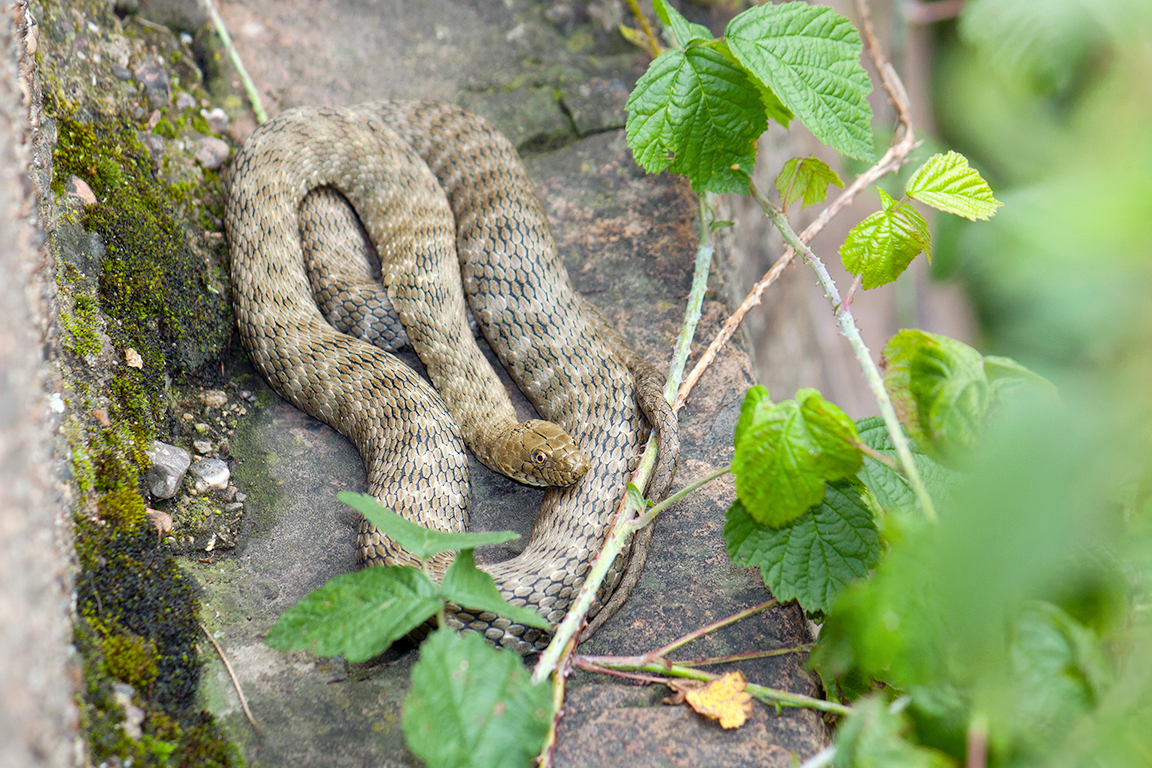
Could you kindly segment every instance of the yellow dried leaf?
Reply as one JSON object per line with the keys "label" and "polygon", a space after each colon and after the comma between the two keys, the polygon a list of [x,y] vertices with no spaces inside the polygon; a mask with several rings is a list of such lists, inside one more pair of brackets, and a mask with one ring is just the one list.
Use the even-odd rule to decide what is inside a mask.
{"label": "yellow dried leaf", "polygon": [[712,681],[702,689],[687,691],[685,697],[690,706],[699,713],[719,721],[723,728],[728,729],[739,727],[751,713],[753,706],[751,696],[745,690],[747,682],[743,674],[739,671],[727,673]]}

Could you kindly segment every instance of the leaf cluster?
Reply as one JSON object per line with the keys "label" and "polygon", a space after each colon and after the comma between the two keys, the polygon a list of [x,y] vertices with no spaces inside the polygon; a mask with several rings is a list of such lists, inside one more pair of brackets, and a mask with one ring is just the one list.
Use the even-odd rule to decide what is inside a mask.
{"label": "leaf cluster", "polygon": [[334,577],[283,613],[265,638],[270,646],[283,650],[305,650],[320,656],[341,656],[352,662],[363,662],[381,654],[392,644],[432,618],[450,603],[503,616],[515,622],[548,631],[550,624],[529,608],[509,604],[501,597],[491,577],[475,567],[473,547],[513,540],[519,535],[509,532],[475,533],[442,533],[410,522],[379,505],[370,495],[342,492],[338,497],[364,515],[374,526],[423,561],[441,552],[460,550],[439,585],[419,569],[411,566],[380,566]]}
{"label": "leaf cluster", "polygon": [[653,0],[656,13],[671,32],[678,46],[658,55],[634,88],[627,104],[626,138],[637,162],[649,172],[669,170],[687,176],[696,191],[747,192],[758,139],[771,119],[786,126],[795,116],[819,139],[840,154],[862,159],[872,159],[871,110],[866,99],[872,87],[860,61],[862,42],[851,22],[827,8],[799,2],[760,5],[733,17],[721,39],[713,39],[706,28],[690,23],[664,0]]}

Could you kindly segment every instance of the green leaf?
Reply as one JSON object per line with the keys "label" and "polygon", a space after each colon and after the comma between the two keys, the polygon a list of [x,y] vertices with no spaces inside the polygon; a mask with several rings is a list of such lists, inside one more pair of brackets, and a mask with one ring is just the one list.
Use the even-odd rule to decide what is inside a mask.
{"label": "green leaf", "polygon": [[637,163],[650,173],[669,170],[688,177],[696,191],[746,192],[756,153],[756,141],[767,125],[764,109],[753,83],[743,71],[710,46],[694,45],[685,50],[667,50],[655,59],[637,83],[627,103],[626,137]]}
{"label": "green leaf", "polygon": [[851,230],[839,252],[846,271],[863,277],[863,288],[869,289],[890,283],[898,277],[921,251],[926,251],[930,259],[930,237],[926,220],[910,205],[897,203],[880,190],[886,210],[872,214]]}
{"label": "green leaf", "polygon": [[732,561],[760,568],[763,579],[775,598],[781,601],[796,599],[807,611],[827,611],[847,583],[865,576],[880,554],[879,536],[872,513],[851,483],[842,481],[828,485],[824,501],[783,526],[775,528],[757,523],[737,500],[729,509],[723,535]]}
{"label": "green leaf", "polygon": [[903,736],[910,728],[904,713],[895,713],[890,710],[882,694],[876,693],[868,696],[853,703],[853,716],[845,719],[836,734],[834,742],[837,752],[834,765],[838,768],[952,768],[953,763],[944,753],[912,743]]}
{"label": "green leaf", "polygon": [[725,38],[729,47],[742,64],[787,106],[819,140],[842,154],[869,161],[873,158],[872,115],[867,99],[872,84],[860,63],[862,44],[858,33],[849,20],[826,7],[794,2],[752,8],[736,16],[727,26]]}
{"label": "green leaf", "polygon": [[948,456],[957,450],[973,446],[981,433],[990,398],[990,390],[982,356],[971,347],[948,337],[915,330],[902,330],[889,340],[882,357],[885,385],[900,419],[910,436],[933,455]]}
{"label": "green leaf", "polygon": [[365,661],[383,652],[396,640],[404,636],[436,614],[443,604],[435,584],[419,570],[408,566],[374,566],[355,572],[334,577],[282,614],[267,636],[266,643],[279,650],[305,650],[320,656],[342,655],[350,662]]}
{"label": "green leaf", "polygon": [[1058,400],[1058,393],[1054,384],[1045,378],[1035,373],[1011,358],[995,356],[984,356],[984,371],[991,385],[993,404],[998,406],[1003,404],[1019,393],[1036,393],[1053,400]]}
{"label": "green leaf", "polygon": [[782,208],[787,209],[794,201],[802,199],[802,208],[823,202],[826,198],[828,183],[843,189],[843,182],[835,171],[813,154],[806,158],[793,158],[787,161],[776,179],[775,184],[781,196]]}
{"label": "green leaf", "polygon": [[740,436],[736,442],[732,470],[736,478],[737,495],[752,517],[763,524],[779,526],[797,517],[807,509],[823,500],[825,482],[855,475],[862,464],[861,455],[853,443],[856,438],[854,424],[838,407],[824,399],[817,390],[803,389],[797,392],[796,399],[773,405],[765,392],[746,417],[742,408]]}
{"label": "green leaf", "polygon": [[758,406],[763,402],[766,407],[771,407],[772,403],[768,390],[763,385],[755,385],[748,390],[743,401],[739,418],[735,429],[733,445],[737,444],[746,430],[752,423],[758,411]]}
{"label": "green leaf", "polygon": [[940,210],[962,216],[971,220],[987,220],[1004,204],[995,199],[989,186],[976,170],[971,168],[963,155],[951,151],[946,154],[934,154],[915,172],[906,185],[906,195]]}
{"label": "green leaf", "polygon": [[544,630],[551,630],[551,624],[533,610],[523,606],[514,606],[503,599],[490,575],[476,568],[472,549],[465,549],[459,553],[445,574],[441,586],[441,593],[447,599],[465,608],[489,612],[518,623]]}
{"label": "green leaf", "polygon": [[346,492],[337,494],[340,501],[354,508],[383,533],[416,557],[423,560],[441,552],[468,549],[486,545],[502,543],[520,538],[519,534],[512,532],[447,533],[431,530],[421,525],[409,521],[384,507],[371,495]]}
{"label": "green leaf", "polygon": [[420,650],[420,660],[412,667],[410,691],[402,706],[402,725],[408,747],[432,768],[527,768],[543,745],[551,716],[551,690],[547,684],[533,685],[521,659],[514,653],[493,649],[477,634],[462,635],[446,630],[437,630],[425,641]]}
{"label": "green leaf", "polygon": [[653,0],[653,9],[661,23],[672,31],[677,43],[681,48],[685,47],[690,38],[688,22],[678,11],[663,0]]}
{"label": "green leaf", "polygon": [[[886,465],[865,454],[862,468],[857,476],[885,511],[910,510],[918,507],[918,499],[905,477]],[[955,479],[955,473],[943,467],[926,454],[913,442],[911,446],[913,461],[930,494],[937,503],[947,496],[948,490]],[[899,464],[898,456],[883,420],[879,417],[866,417],[855,422],[860,442]]]}

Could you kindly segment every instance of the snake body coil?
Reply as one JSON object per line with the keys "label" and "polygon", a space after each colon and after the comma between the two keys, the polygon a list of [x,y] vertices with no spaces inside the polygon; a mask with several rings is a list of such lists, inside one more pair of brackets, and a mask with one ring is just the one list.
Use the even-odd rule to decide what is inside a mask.
{"label": "snake body coil", "polygon": [[[679,449],[675,418],[662,396],[662,378],[571,287],[540,202],[511,144],[481,119],[450,105],[428,102],[382,102],[346,109],[305,108],[285,112],[253,133],[234,161],[226,218],[231,254],[235,309],[242,339],[256,365],[278,394],[350,438],[366,462],[370,493],[395,512],[434,529],[462,530],[467,522],[468,471],[461,434],[485,464],[498,464],[501,458],[481,456],[486,430],[468,426],[507,413],[485,374],[475,374],[474,348],[454,281],[460,281],[480,329],[511,376],[543,417],[562,428],[588,463],[585,474],[569,486],[547,490],[531,539],[520,556],[486,567],[509,602],[529,606],[555,624],[563,615],[605,539],[624,489],[653,423],[659,440],[659,461],[647,494],[657,498],[668,486]],[[321,186],[336,188],[352,205],[381,258],[383,285],[440,394],[392,355],[329,324],[318,308],[302,252],[301,231],[333,229],[334,214],[302,215],[301,201]],[[489,614],[474,615],[460,609],[449,618],[453,626],[475,628],[496,643],[525,653],[542,647],[548,635]],[[357,547],[364,564],[413,562],[408,554],[362,520]],[[459,425],[446,412],[440,395],[464,422]]]}

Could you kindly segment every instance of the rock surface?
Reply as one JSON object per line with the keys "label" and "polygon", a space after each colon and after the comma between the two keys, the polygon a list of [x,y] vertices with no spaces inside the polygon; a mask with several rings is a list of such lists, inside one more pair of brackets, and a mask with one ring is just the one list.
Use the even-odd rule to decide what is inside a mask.
{"label": "rock surface", "polygon": [[[575,284],[653,360],[665,364],[682,317],[696,242],[695,203],[685,183],[666,176],[646,177],[632,160],[623,139],[623,104],[645,61],[581,12],[553,21],[553,4],[484,2],[463,4],[437,0],[398,10],[344,0],[324,5],[266,0],[220,6],[271,114],[299,104],[350,104],[375,98],[428,97],[455,101],[488,117],[518,144],[554,223],[561,252]],[[280,613],[328,578],[354,569],[354,514],[334,500],[338,490],[365,490],[364,469],[348,441],[270,394],[256,377],[245,382],[266,405],[233,438],[234,482],[248,496],[239,555],[210,562],[187,561],[205,590],[205,622],[231,659],[265,736],[260,740],[245,721],[222,664],[211,659],[203,693],[256,765],[411,765],[399,727],[400,705],[415,652],[398,650],[369,668],[346,668],[340,662],[272,651],[261,640]],[[664,693],[576,674],[568,698],[557,751],[558,765],[793,765],[826,744],[824,722],[812,711],[760,709],[750,726],[728,733],[684,708],[652,706]],[[731,482],[718,481],[668,512],[659,523],[646,573],[626,606],[582,650],[587,653],[641,653],[693,629],[768,598],[758,573],[730,564],[721,537],[725,511],[733,496]],[[754,381],[747,354],[731,348],[719,357],[682,414],[683,453],[675,485],[685,484],[730,461],[732,433],[744,392]],[[693,657],[799,645],[811,639],[800,611],[786,606],[721,631],[685,651]],[[473,528],[530,531],[539,493],[495,476],[474,463]],[[741,664],[750,681],[813,695],[816,681],[803,668],[803,654]],[[720,279],[706,304],[698,337],[706,344],[727,314]],[[230,129],[239,140],[253,125],[234,113]],[[515,551],[510,549],[477,554],[499,560]]]}

